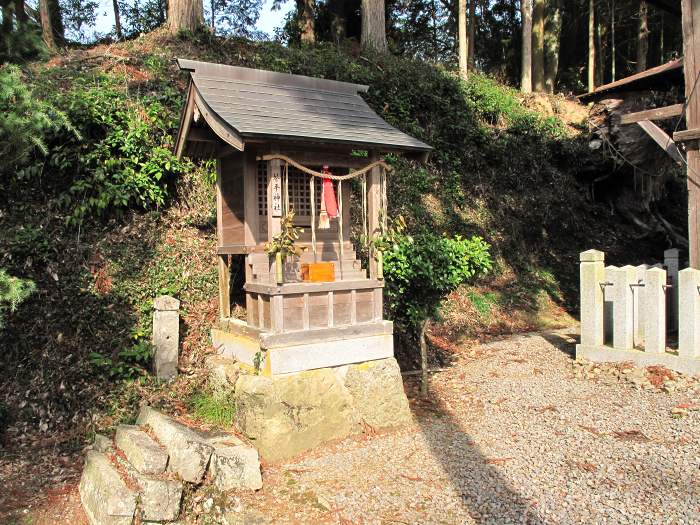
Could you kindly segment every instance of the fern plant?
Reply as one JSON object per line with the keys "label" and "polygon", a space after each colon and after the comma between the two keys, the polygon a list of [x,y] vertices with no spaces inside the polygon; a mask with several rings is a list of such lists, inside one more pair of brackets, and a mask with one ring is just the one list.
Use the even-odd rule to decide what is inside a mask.
{"label": "fern plant", "polygon": [[0,330],[4,327],[7,314],[14,312],[20,304],[30,296],[35,291],[35,284],[31,281],[22,279],[8,275],[5,270],[0,269]]}
{"label": "fern plant", "polygon": [[49,153],[45,137],[50,133],[65,130],[79,138],[79,133],[72,125],[66,115],[51,104],[37,98],[25,82],[20,69],[14,65],[0,66],[0,113],[3,117],[0,121],[0,156],[3,160],[0,172],[5,171],[12,175],[36,153],[45,155]]}

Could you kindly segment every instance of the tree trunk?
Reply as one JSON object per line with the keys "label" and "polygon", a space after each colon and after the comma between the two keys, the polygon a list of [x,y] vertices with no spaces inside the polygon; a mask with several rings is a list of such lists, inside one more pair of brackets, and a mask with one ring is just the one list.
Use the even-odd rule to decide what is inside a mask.
{"label": "tree trunk", "polygon": [[476,20],[476,6],[477,0],[470,0],[469,8],[468,27],[468,40],[467,44],[468,52],[468,69],[473,70],[475,65],[475,42]]}
{"label": "tree trunk", "polygon": [[521,90],[524,93],[530,93],[532,90],[532,5],[531,0],[521,0],[522,37]]}
{"label": "tree trunk", "polygon": [[591,92],[595,90],[595,7],[594,0],[589,0],[588,34],[588,66],[587,77],[588,91]]}
{"label": "tree trunk", "polygon": [[54,38],[55,41],[58,46],[63,46],[66,42],[61,10],[59,0],[48,0],[49,9]]}
{"label": "tree trunk", "polygon": [[210,27],[212,32],[215,36],[215,18],[216,4],[216,0],[211,0],[210,5],[211,12]]}
{"label": "tree trunk", "polygon": [[116,35],[118,40],[122,40],[123,36],[120,17],[120,12],[118,2],[118,0],[113,0],[113,8],[115,19],[115,29]]}
{"label": "tree trunk", "polygon": [[13,30],[13,18],[12,9],[10,4],[10,0],[0,0],[0,7],[2,14],[2,23],[0,26],[0,33],[4,35],[9,35]]}
{"label": "tree trunk", "polygon": [[603,85],[605,82],[605,75],[606,49],[604,44],[605,42],[605,29],[599,16],[596,24],[597,56],[596,85]]}
{"label": "tree trunk", "polygon": [[616,79],[616,38],[615,29],[616,31],[615,22],[616,18],[615,7],[615,0],[612,0],[611,15],[611,82],[614,82]]}
{"label": "tree trunk", "polygon": [[532,51],[532,75],[533,89],[536,93],[544,91],[544,0],[534,0],[533,5]]}
{"label": "tree trunk", "polygon": [[54,50],[57,48],[52,23],[52,18],[50,12],[49,0],[39,0],[39,9],[42,31],[42,37],[45,44],[49,50]]}
{"label": "tree trunk", "polygon": [[468,48],[467,29],[467,9],[466,0],[458,0],[458,45],[459,67],[460,76],[464,79],[466,79],[468,75],[467,64]]}
{"label": "tree trunk", "polygon": [[301,43],[313,44],[316,40],[315,35],[315,17],[314,19],[315,4],[315,0],[297,0],[298,21],[300,32]]}
{"label": "tree trunk", "polygon": [[420,333],[420,342],[421,364],[421,396],[427,396],[428,392],[428,382],[429,378],[428,369],[428,351],[427,347],[426,334],[428,324],[428,320],[422,322]]}
{"label": "tree trunk", "polygon": [[15,14],[17,18],[18,23],[23,24],[29,21],[27,13],[25,4],[25,0],[16,0],[15,3],[16,9]]}
{"label": "tree trunk", "polygon": [[383,53],[387,52],[388,48],[386,36],[385,19],[385,5],[384,0],[362,0],[362,18],[361,41],[362,48],[370,48],[378,52]]}
{"label": "tree trunk", "polygon": [[168,0],[168,27],[171,34],[175,35],[182,30],[192,32],[204,25],[203,6],[203,0]]}
{"label": "tree trunk", "polygon": [[639,18],[637,40],[637,58],[636,71],[641,72],[647,70],[647,59],[649,42],[648,11],[646,0],[641,0],[639,4]]}
{"label": "tree trunk", "polygon": [[549,12],[546,17],[545,28],[544,47],[545,61],[545,88],[548,93],[553,93],[555,87],[558,70],[561,26],[562,22],[561,15],[561,7],[558,0],[552,0],[549,4]]}

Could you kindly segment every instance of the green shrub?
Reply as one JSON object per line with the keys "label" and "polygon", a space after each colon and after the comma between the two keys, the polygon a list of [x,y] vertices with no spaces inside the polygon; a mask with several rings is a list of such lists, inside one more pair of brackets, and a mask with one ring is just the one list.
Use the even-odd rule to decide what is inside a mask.
{"label": "green shrub", "polygon": [[[104,215],[131,208],[150,209],[162,206],[173,192],[176,178],[187,169],[188,164],[177,159],[172,152],[170,142],[173,123],[172,108],[167,108],[154,97],[131,98],[113,86],[100,84],[87,87],[78,82],[76,87],[63,98],[62,104],[67,105],[68,115],[81,114],[81,126],[94,143],[83,155],[68,162],[66,168],[74,164],[79,175],[73,178],[63,198],[64,203],[73,208],[67,222],[77,224],[87,217]],[[71,151],[80,150],[81,146],[73,145]]]}
{"label": "green shrub", "polygon": [[14,312],[20,304],[28,298],[35,290],[35,284],[31,281],[22,279],[8,275],[5,270],[0,269],[0,330],[4,327],[7,315]]}
{"label": "green shrub", "polygon": [[153,346],[147,339],[137,339],[131,346],[119,351],[116,358],[109,357],[97,352],[91,352],[89,355],[89,364],[97,370],[114,379],[125,380],[129,380],[147,376],[153,355]]}
{"label": "green shrub", "polygon": [[463,238],[459,236],[451,237],[424,234],[414,237],[400,233],[394,233],[392,246],[384,252],[384,273],[391,317],[412,330],[419,330],[426,320],[437,315],[440,304],[443,298],[460,285],[488,271],[492,265],[488,244],[480,237]]}

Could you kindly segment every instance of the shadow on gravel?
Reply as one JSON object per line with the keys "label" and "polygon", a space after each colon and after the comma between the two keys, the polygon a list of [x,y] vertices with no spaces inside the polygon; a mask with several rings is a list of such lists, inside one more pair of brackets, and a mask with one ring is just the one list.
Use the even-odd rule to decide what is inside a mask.
{"label": "shadow on gravel", "polygon": [[575,345],[579,340],[579,336],[578,334],[567,331],[567,333],[559,332],[543,332],[539,334],[549,343],[563,353],[575,359]]}
{"label": "shadow on gravel", "polygon": [[[417,402],[427,406],[430,416],[411,405],[426,441],[432,450],[433,456],[440,461],[455,491],[459,493],[463,505],[471,517],[478,523],[509,523],[527,525],[549,525],[555,523],[542,518],[529,500],[520,495],[498,471],[496,465],[507,462],[509,458],[501,457],[486,457],[462,426],[453,416],[444,402],[430,393],[427,399]],[[444,517],[449,522],[449,514]]]}

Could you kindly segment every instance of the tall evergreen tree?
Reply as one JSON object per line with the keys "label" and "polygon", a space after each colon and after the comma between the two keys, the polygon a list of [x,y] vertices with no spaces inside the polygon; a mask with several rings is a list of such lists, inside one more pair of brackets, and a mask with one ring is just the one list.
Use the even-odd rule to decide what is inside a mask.
{"label": "tall evergreen tree", "polygon": [[386,52],[388,49],[386,34],[385,15],[385,7],[384,0],[362,0],[362,24],[361,43],[363,48],[370,49],[382,53]]}

